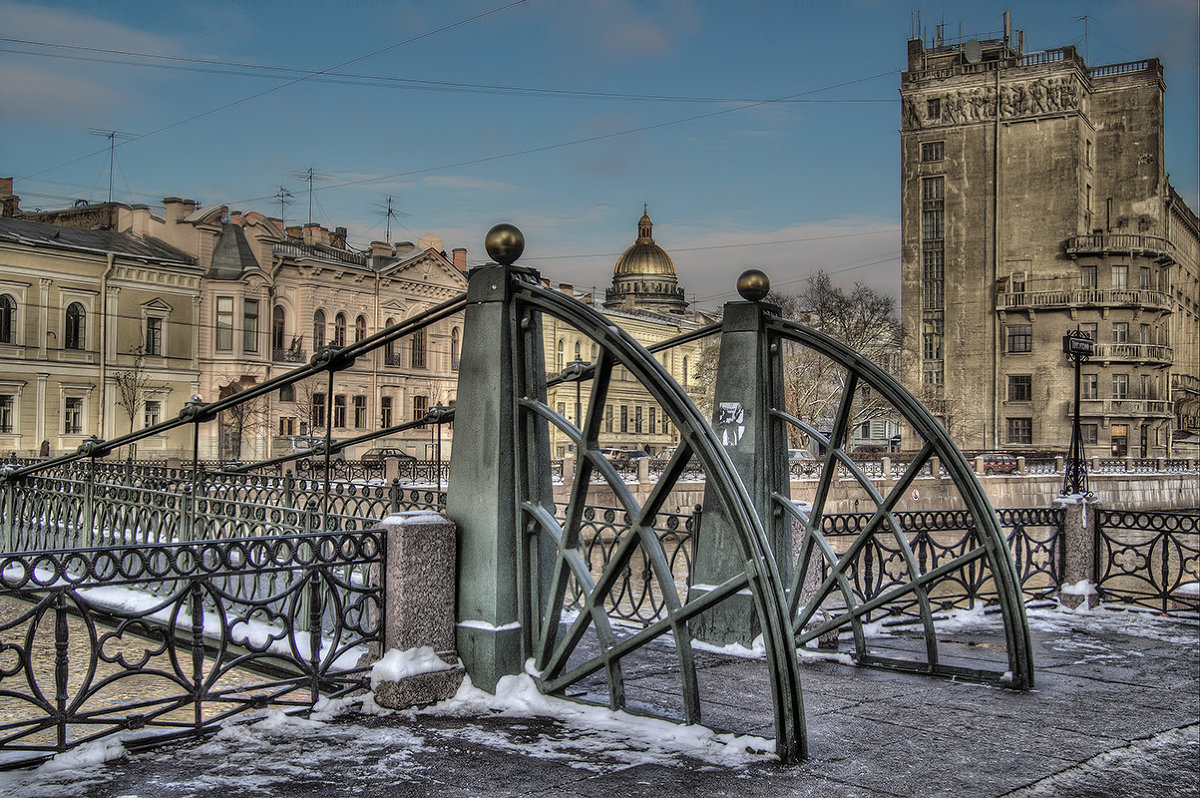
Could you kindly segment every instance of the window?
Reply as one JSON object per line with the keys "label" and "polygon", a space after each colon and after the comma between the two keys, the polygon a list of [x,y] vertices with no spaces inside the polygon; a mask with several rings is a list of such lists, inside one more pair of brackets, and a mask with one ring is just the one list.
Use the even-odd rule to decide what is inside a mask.
{"label": "window", "polygon": [[150,316],[145,319],[144,352],[147,355],[158,356],[163,354],[162,343],[162,336],[163,318]]}
{"label": "window", "polygon": [[367,408],[365,395],[357,395],[353,397],[354,427],[359,429],[367,427]]}
{"label": "window", "polygon": [[11,394],[0,394],[0,434],[11,434],[13,431],[13,415],[15,403],[15,397]]}
{"label": "window", "polygon": [[233,347],[233,312],[234,302],[233,297],[218,297],[216,302],[215,347],[217,351],[231,351]]}
{"label": "window", "polygon": [[422,328],[412,333],[410,340],[410,364],[412,368],[426,368],[426,340],[425,329]]}
{"label": "window", "polygon": [[318,310],[314,312],[313,323],[313,343],[314,349],[319,348],[324,346],[326,341],[326,318],[323,310]]}
{"label": "window", "polygon": [[1007,335],[1007,352],[1012,353],[1032,352],[1032,325],[1025,324],[1023,325],[1009,325],[1006,327]]}
{"label": "window", "polygon": [[16,302],[9,294],[0,294],[0,343],[10,344],[15,342]]}
{"label": "window", "polygon": [[1094,323],[1083,323],[1079,325],[1080,332],[1085,336],[1089,338],[1094,342],[1098,340],[1098,324],[1093,322]]}
{"label": "window", "polygon": [[258,335],[259,329],[259,300],[245,299],[244,304],[243,333],[243,352],[254,353],[259,351]]}
{"label": "window", "polygon": [[1032,418],[1007,418],[1007,443],[1014,444],[1032,444]]}
{"label": "window", "polygon": [[412,420],[419,420],[423,418],[428,408],[428,397],[420,395],[413,397],[412,404]]}
{"label": "window", "polygon": [[1027,402],[1032,401],[1032,379],[1031,375],[1010,375],[1008,378],[1008,401],[1013,402]]}
{"label": "window", "polygon": [[281,387],[279,391],[279,399],[283,402],[295,402],[295,388],[294,384],[288,384]]}
{"label": "window", "polygon": [[1144,323],[1139,325],[1139,343],[1144,344],[1148,344],[1152,343],[1151,330],[1151,325]]}
{"label": "window", "polygon": [[614,428],[613,405],[606,405],[605,412],[605,433],[612,433]]}
{"label": "window", "polygon": [[927,113],[926,115],[928,120],[940,120],[941,114],[940,98],[936,98],[927,100]]}
{"label": "window", "polygon": [[1092,289],[1096,288],[1098,284],[1097,279],[1097,267],[1094,265],[1081,266],[1081,287],[1085,289]]}
{"label": "window", "polygon": [[333,426],[339,428],[346,428],[346,399],[344,395],[335,395],[333,409]]}
{"label": "window", "polygon": [[944,245],[940,242],[926,242],[923,246],[922,257],[923,271],[922,294],[923,308],[927,310],[939,310],[944,308]]}
{"label": "window", "polygon": [[1123,290],[1128,288],[1128,266],[1122,265],[1112,266],[1111,273],[1112,289],[1117,290]]}
{"label": "window", "polygon": [[643,432],[643,406],[635,406],[634,423],[634,429],[635,433],[640,434]]}
{"label": "window", "polygon": [[648,413],[648,429],[651,435],[657,432],[656,414],[657,408],[653,407],[650,407]]}
{"label": "window", "polygon": [[77,302],[73,302],[67,307],[64,341],[64,348],[74,350],[83,350],[86,345],[86,315],[83,306]]}
{"label": "window", "polygon": [[324,427],[326,423],[327,410],[326,395],[323,393],[314,393],[312,396],[310,421],[314,430]]}
{"label": "window", "polygon": [[1112,376],[1112,398],[1118,400],[1128,398],[1128,393],[1129,375],[1124,373],[1114,373]]}
{"label": "window", "polygon": [[944,141],[936,141],[921,144],[921,161],[926,162],[939,161],[944,159]]}
{"label": "window", "polygon": [[275,352],[281,352],[289,347],[285,339],[285,313],[282,307],[277,305],[273,308],[272,317],[272,347]]}
{"label": "window", "polygon": [[582,360],[581,355],[581,342],[576,340],[574,348],[574,357],[576,361]]}
{"label": "window", "polygon": [[927,360],[943,360],[943,330],[944,320],[936,319],[923,322],[923,357]]}
{"label": "window", "polygon": [[562,373],[565,363],[565,342],[563,339],[559,339],[557,346],[557,371]]}
{"label": "window", "polygon": [[938,386],[943,384],[944,380],[944,371],[941,361],[934,361],[933,366],[924,368],[922,374],[922,383],[927,385]]}
{"label": "window", "polygon": [[451,347],[450,351],[451,359],[451,369],[455,371],[459,370],[460,366],[460,353],[461,345],[459,328],[456,327],[451,330]]}
{"label": "window", "polygon": [[295,435],[296,423],[296,419],[293,417],[281,417],[279,420],[279,436],[286,436]]}
{"label": "window", "polygon": [[387,428],[393,426],[393,399],[389,396],[382,396],[380,399],[380,423],[382,428]]}
{"label": "window", "polygon": [[1129,325],[1125,322],[1114,322],[1112,326],[1112,343],[1117,344],[1123,344],[1128,342],[1128,331]]}
{"label": "window", "polygon": [[1153,391],[1151,379],[1149,375],[1141,375],[1141,392],[1139,398],[1144,399],[1152,399],[1156,397],[1152,396]]}
{"label": "window", "polygon": [[1091,374],[1082,374],[1080,387],[1081,391],[1081,399],[1098,399],[1098,374],[1093,373]]}
{"label": "window", "polygon": [[628,406],[622,405],[620,408],[620,424],[619,431],[622,433],[628,433],[629,419]]}
{"label": "window", "polygon": [[1092,167],[1092,158],[1093,144],[1091,140],[1086,140],[1085,145],[1085,166]]}
{"label": "window", "polygon": [[686,389],[689,384],[689,361],[687,356],[682,357],[682,386]]}
{"label": "window", "polygon": [[367,323],[365,316],[360,315],[356,319],[354,328],[355,332],[355,336],[354,340],[356,343],[363,340],[366,337]]}
{"label": "window", "polygon": [[1092,221],[1093,217],[1092,208],[1092,187],[1089,185],[1085,185],[1084,214],[1085,230],[1092,230]]}
{"label": "window", "polygon": [[144,428],[152,427],[156,425],[160,422],[161,410],[161,402],[156,400],[153,401],[149,400],[144,403]]}
{"label": "window", "polygon": [[1151,277],[1151,270],[1147,267],[1141,267],[1139,270],[1139,288],[1142,290],[1148,290],[1152,288]]}
{"label": "window", "polygon": [[1024,293],[1026,289],[1026,272],[1016,272],[1011,275],[1010,279],[1011,291],[1014,293]]}
{"label": "window", "polygon": [[[384,353],[385,365],[399,365],[396,360],[395,352],[394,339],[386,341],[384,348]],[[391,328],[395,323],[394,318],[388,317],[385,323],[385,328]]]}
{"label": "window", "polygon": [[334,336],[333,345],[337,347],[344,347],[346,344],[347,320],[344,313],[339,313],[335,315],[334,328]]}
{"label": "window", "polygon": [[1081,442],[1085,445],[1096,445],[1098,442],[1098,424],[1081,424]]}
{"label": "window", "polygon": [[83,398],[79,397],[66,397],[64,401],[63,424],[63,430],[64,434],[81,434],[83,429]]}

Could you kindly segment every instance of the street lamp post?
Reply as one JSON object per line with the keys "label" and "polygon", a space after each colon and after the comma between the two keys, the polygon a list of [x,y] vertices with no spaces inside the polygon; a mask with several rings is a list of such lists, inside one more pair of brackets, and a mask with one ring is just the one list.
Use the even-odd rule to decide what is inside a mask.
{"label": "street lamp post", "polygon": [[1080,421],[1081,365],[1094,353],[1094,344],[1090,337],[1083,334],[1081,330],[1077,329],[1063,337],[1063,351],[1074,364],[1074,406],[1072,430],[1062,493],[1063,495],[1084,493],[1087,487],[1087,480]]}
{"label": "street lamp post", "polygon": [[428,410],[422,420],[427,424],[431,424],[434,428],[431,432],[431,437],[434,444],[435,450],[436,488],[440,493],[441,485],[440,479],[442,466],[441,445],[441,425],[450,413],[450,408],[438,404]]}

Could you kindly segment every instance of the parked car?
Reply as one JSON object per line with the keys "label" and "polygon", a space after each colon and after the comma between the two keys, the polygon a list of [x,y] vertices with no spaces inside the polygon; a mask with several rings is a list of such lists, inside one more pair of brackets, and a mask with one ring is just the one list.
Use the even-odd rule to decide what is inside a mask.
{"label": "parked car", "polygon": [[612,463],[619,465],[627,465],[635,463],[638,459],[649,458],[650,455],[645,450],[623,449],[617,449],[607,456]]}
{"label": "parked car", "polygon": [[365,464],[374,465],[382,465],[388,460],[393,459],[401,461],[416,461],[415,457],[398,448],[388,447],[377,447],[369,450],[360,457],[360,461]]}
{"label": "parked car", "polygon": [[816,457],[809,451],[805,449],[788,449],[788,460],[792,462],[808,462],[815,461]]}
{"label": "parked car", "polygon": [[1018,467],[1017,460],[1013,455],[1005,453],[986,453],[982,455],[985,474],[1004,474],[1015,473]]}

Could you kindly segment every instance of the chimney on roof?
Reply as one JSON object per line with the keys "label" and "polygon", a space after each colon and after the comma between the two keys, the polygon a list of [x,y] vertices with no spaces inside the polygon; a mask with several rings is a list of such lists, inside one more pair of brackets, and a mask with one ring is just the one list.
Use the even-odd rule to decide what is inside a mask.
{"label": "chimney on roof", "polygon": [[391,257],[393,253],[392,247],[388,243],[379,241],[371,241],[370,246],[369,253],[371,257],[382,257],[384,258]]}
{"label": "chimney on roof", "polygon": [[304,226],[304,242],[311,246],[328,246],[330,242],[330,232],[317,223],[311,223]]}
{"label": "chimney on roof", "polygon": [[558,288],[559,292],[568,296],[573,296],[574,292],[573,285],[566,283],[559,283]]}
{"label": "chimney on roof", "polygon": [[287,238],[297,240],[302,240],[302,228],[298,225],[286,227],[285,232]]}
{"label": "chimney on roof", "polygon": [[168,225],[174,224],[180,222],[194,211],[196,207],[196,201],[189,199],[183,199],[176,197],[168,197],[163,199],[164,211],[164,219]]}
{"label": "chimney on roof", "polygon": [[335,248],[342,250],[346,250],[347,232],[347,227],[337,227],[334,232],[331,238],[330,245]]}
{"label": "chimney on roof", "polygon": [[243,215],[241,211],[237,210],[238,211],[232,211],[230,215],[230,223],[241,227],[244,223]]}
{"label": "chimney on roof", "polygon": [[452,250],[452,262],[455,268],[462,272],[467,272],[467,249],[463,248],[456,248]]}
{"label": "chimney on roof", "polygon": [[19,204],[20,198],[14,194],[14,180],[11,176],[6,178],[0,178],[0,216],[8,218],[12,218],[19,215]]}

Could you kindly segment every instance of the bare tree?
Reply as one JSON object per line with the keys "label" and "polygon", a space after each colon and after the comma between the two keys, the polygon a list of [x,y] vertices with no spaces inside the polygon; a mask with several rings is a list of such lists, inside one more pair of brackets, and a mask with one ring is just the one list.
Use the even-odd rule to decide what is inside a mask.
{"label": "bare tree", "polygon": [[[794,295],[772,293],[767,299],[780,306],[783,315],[833,337],[890,372],[897,368],[900,327],[896,317],[894,299],[859,282],[848,292],[833,282],[827,273],[821,270],[810,277],[802,290]],[[824,355],[798,344],[788,343],[783,352],[785,396],[788,412],[816,429],[830,429],[848,382],[848,371]],[[859,383],[853,398],[848,422],[851,427],[890,415],[894,409],[876,392]],[[803,445],[805,436],[798,430],[791,430],[793,445]]]}
{"label": "bare tree", "polygon": [[[133,433],[135,423],[139,414],[145,406],[151,386],[151,380],[145,369],[143,347],[137,346],[130,349],[130,354],[134,355],[134,362],[129,369],[114,374],[113,379],[117,392],[116,405],[122,408],[129,420],[129,432]],[[128,454],[130,459],[134,458],[135,444],[130,444]]]}
{"label": "bare tree", "polygon": [[[250,400],[244,401],[222,411],[219,418],[220,434],[221,458],[227,460],[242,460],[244,444],[247,440],[265,431],[269,423],[267,416],[266,404],[262,396]],[[243,376],[220,388],[219,395],[222,399],[254,385],[257,381],[252,377]]]}

